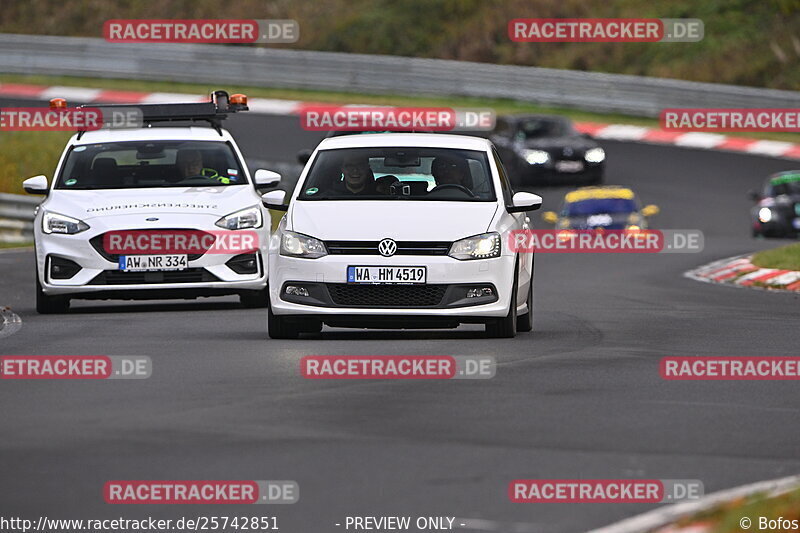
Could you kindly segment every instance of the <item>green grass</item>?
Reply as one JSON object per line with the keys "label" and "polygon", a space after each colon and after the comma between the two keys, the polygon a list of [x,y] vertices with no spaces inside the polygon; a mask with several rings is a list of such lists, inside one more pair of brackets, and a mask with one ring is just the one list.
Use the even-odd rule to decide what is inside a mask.
{"label": "green grass", "polygon": [[6,242],[0,241],[0,249],[5,249],[18,248],[29,247],[33,246],[33,242]]}
{"label": "green grass", "polygon": [[759,252],[754,255],[751,261],[754,265],[763,268],[770,268],[790,270],[800,270],[800,243],[798,243]]}
{"label": "green grass", "polygon": [[51,178],[58,160],[71,134],[62,132],[6,132],[0,132],[0,192],[7,193],[23,194],[22,181],[27,178],[40,174],[44,174]]}
{"label": "green grass", "polygon": [[694,516],[679,521],[677,525],[681,527],[702,523],[710,525],[712,533],[742,533],[744,529],[740,525],[740,520],[744,517],[750,518],[752,524],[748,531],[760,531],[787,532],[793,530],[781,528],[773,529],[767,528],[759,530],[759,517],[764,517],[771,521],[781,517],[788,520],[800,520],[800,488],[777,496],[770,496],[763,494],[757,494],[730,502]]}
{"label": "green grass", "polygon": [[[57,85],[148,92],[170,92],[203,95],[222,87],[231,94],[241,92],[253,97],[306,101],[324,103],[392,105],[470,108],[492,108],[497,114],[536,113],[559,114],[577,121],[626,124],[648,127],[659,127],[659,119],[609,113],[598,113],[567,108],[544,106],[507,99],[488,99],[461,97],[438,97],[412,96],[397,94],[360,94],[344,92],[258,87],[243,85],[198,84],[177,82],[86,78],[79,77],[0,74],[0,83],[14,83],[53,86]],[[800,134],[779,132],[731,132],[724,135],[800,143]]]}
{"label": "green grass", "polygon": [[[658,2],[647,0],[471,0],[237,0],[223,4],[216,0],[166,0],[161,2],[80,0],[59,0],[55,9],[53,0],[4,0],[0,16],[0,32],[101,37],[103,22],[109,19],[196,19],[238,16],[254,19],[296,19],[301,27],[299,42],[274,47],[448,59],[651,76],[794,90],[800,87],[800,48],[795,41],[800,32],[800,5],[797,0],[677,0]],[[705,39],[696,43],[519,43],[510,40],[506,27],[511,19],[528,17],[553,18],[697,18],[704,21]]]}

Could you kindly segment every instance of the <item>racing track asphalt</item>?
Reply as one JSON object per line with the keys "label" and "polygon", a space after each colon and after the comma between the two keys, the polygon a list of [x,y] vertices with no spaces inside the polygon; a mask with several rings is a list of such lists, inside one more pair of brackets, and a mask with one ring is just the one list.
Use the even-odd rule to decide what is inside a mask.
{"label": "racing track asphalt", "polygon": [[[485,340],[479,325],[439,331],[369,331],[326,328],[320,338],[285,341],[267,340],[264,311],[239,309],[234,298],[162,303],[78,302],[67,316],[38,316],[34,310],[33,256],[27,251],[0,254],[0,305],[9,305],[23,320],[22,330],[0,341],[0,354],[147,355],[153,359],[153,378],[139,381],[0,381],[0,516],[79,518],[277,515],[282,532],[333,532],[347,515],[444,515],[495,521],[495,532],[581,532],[654,508],[645,504],[511,504],[506,485],[515,478],[650,478],[703,480],[707,492],[800,472],[800,391],[793,382],[665,382],[658,375],[661,356],[798,355],[797,326],[800,315],[797,296],[718,287],[682,278],[683,271],[712,260],[780,244],[750,239],[747,195],[768,173],[794,167],[794,162],[763,157],[621,142],[602,142],[608,153],[608,181],[634,186],[644,201],[661,206],[655,227],[704,230],[707,248],[700,254],[613,255],[537,255],[535,332],[509,340]],[[288,507],[107,505],[102,501],[102,485],[112,479],[290,479],[300,482],[301,502]],[[499,360],[496,378],[484,381],[305,381],[299,375],[299,358],[311,354],[491,354]],[[320,136],[301,131],[292,117],[240,116],[228,122],[248,158],[293,162],[295,150],[312,145]],[[546,209],[554,209],[566,188],[542,189]]]}

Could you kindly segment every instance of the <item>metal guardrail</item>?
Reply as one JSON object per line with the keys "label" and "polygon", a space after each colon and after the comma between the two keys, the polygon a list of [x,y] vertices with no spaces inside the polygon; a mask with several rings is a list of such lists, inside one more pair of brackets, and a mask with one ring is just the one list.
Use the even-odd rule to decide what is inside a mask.
{"label": "metal guardrail", "polygon": [[42,197],[35,197],[20,195],[0,193],[0,242],[29,242],[33,240],[33,219],[36,206],[42,201]]}
{"label": "metal guardrail", "polygon": [[551,106],[643,116],[657,116],[664,107],[733,107],[800,108],[800,92],[753,88],[636,76],[432,59],[275,49],[260,47],[161,43],[129,44],[109,43],[99,38],[86,38],[0,34],[0,72],[226,84],[233,80],[242,85],[374,93],[505,98]]}
{"label": "metal guardrail", "polygon": [[[657,116],[664,107],[731,107],[800,108],[800,92],[753,88],[636,76],[432,59],[275,49],[260,47],[184,44],[118,44],[92,38],[0,34],[0,72],[10,73],[80,76],[108,78],[226,84],[234,80],[240,85],[325,90],[360,93],[432,95],[511,99],[551,106],[643,116]],[[31,239],[33,209],[41,199],[17,195],[0,194],[0,240]]]}

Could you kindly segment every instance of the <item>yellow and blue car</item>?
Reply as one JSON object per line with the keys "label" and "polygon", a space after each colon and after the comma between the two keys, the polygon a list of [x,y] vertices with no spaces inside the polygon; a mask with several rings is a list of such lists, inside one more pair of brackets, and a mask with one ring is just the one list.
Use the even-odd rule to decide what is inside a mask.
{"label": "yellow and blue car", "polygon": [[593,186],[579,188],[566,194],[558,212],[549,211],[542,214],[544,221],[555,225],[555,229],[585,230],[594,229],[621,230],[631,230],[648,229],[648,218],[660,213],[658,206],[650,204],[640,208],[640,203],[634,192],[629,188],[621,186]]}

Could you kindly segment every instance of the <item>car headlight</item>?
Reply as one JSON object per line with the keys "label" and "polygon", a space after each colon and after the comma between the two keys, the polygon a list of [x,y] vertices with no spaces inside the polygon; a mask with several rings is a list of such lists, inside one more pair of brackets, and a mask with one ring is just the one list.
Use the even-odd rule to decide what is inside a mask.
{"label": "car headlight", "polygon": [[498,257],[501,255],[501,238],[499,234],[495,232],[491,232],[459,240],[453,243],[449,252],[448,256],[461,260],[482,259]]}
{"label": "car headlight", "polygon": [[770,222],[773,218],[773,214],[771,209],[766,207],[762,207],[758,213],[758,218],[760,222],[765,223]]}
{"label": "car headlight", "polygon": [[261,227],[263,222],[261,209],[258,206],[254,206],[231,213],[221,218],[215,222],[216,226],[226,229],[233,230],[252,228],[257,228]]}
{"label": "car headlight", "polygon": [[630,226],[642,227],[644,222],[644,218],[637,212],[633,212],[628,216],[627,221],[627,225]]}
{"label": "car headlight", "polygon": [[532,165],[539,164],[545,164],[550,161],[550,157],[547,151],[539,150],[534,150],[522,149],[520,153],[527,163]]}
{"label": "car headlight", "polygon": [[47,234],[55,233],[60,234],[76,234],[89,229],[89,225],[78,219],[52,212],[45,212],[42,221],[42,231]]}
{"label": "car headlight", "polygon": [[584,157],[587,162],[594,163],[599,163],[605,160],[605,153],[603,149],[599,147],[595,147],[587,150]]}
{"label": "car headlight", "polygon": [[280,250],[280,255],[313,259],[322,257],[328,254],[323,242],[315,238],[305,235],[289,231],[283,231],[281,235]]}

